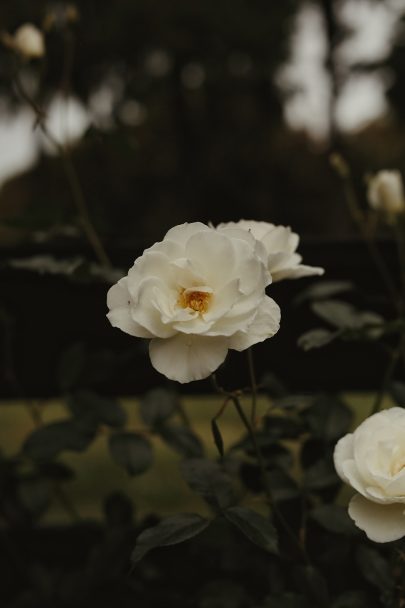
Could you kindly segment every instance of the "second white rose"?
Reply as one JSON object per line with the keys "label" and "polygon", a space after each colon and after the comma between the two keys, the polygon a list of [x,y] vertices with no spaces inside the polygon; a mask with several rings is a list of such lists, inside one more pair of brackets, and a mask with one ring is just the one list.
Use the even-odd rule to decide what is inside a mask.
{"label": "second white rose", "polygon": [[405,536],[405,409],[395,407],[375,414],[366,419],[354,432],[346,435],[337,443],[334,454],[335,469],[342,480],[349,484],[358,492],[349,502],[349,514],[359,528],[366,532],[367,536],[375,542],[390,542]]}

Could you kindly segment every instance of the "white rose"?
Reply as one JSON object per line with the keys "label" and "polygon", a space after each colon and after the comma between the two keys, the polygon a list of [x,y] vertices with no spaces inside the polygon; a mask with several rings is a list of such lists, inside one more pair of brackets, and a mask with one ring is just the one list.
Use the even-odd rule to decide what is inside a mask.
{"label": "white rose", "polygon": [[334,458],[336,470],[341,479],[352,486],[358,493],[349,502],[349,514],[359,528],[363,530],[372,541],[385,542],[393,541],[405,536],[405,409],[395,407],[375,414],[366,419],[354,432],[341,438],[335,447]]}
{"label": "white rose", "polygon": [[368,198],[370,206],[376,210],[382,211],[390,215],[394,215],[403,212],[405,208],[404,192],[402,178],[399,171],[389,170],[385,170],[377,173],[369,179],[368,186]]}
{"label": "white rose", "polygon": [[216,228],[221,231],[233,228],[243,229],[250,232],[253,236],[263,244],[267,254],[267,266],[274,282],[284,279],[293,279],[313,275],[320,275],[324,273],[324,269],[317,267],[306,266],[301,264],[302,258],[296,251],[299,243],[299,237],[297,233],[292,232],[290,227],[280,226],[276,226],[268,222],[249,220],[241,220],[238,222],[231,222],[219,224]]}
{"label": "white rose", "polygon": [[37,27],[30,23],[26,23],[17,29],[12,40],[12,45],[15,51],[19,53],[24,57],[28,59],[41,58],[45,53],[45,46],[43,34]]}
{"label": "white rose", "polygon": [[280,312],[278,305],[264,293],[271,279],[263,261],[263,248],[251,235],[241,230],[226,234],[200,223],[178,225],[170,230],[162,240],[145,251],[136,261],[126,276],[110,289],[107,296],[108,318],[112,325],[133,336],[151,339],[149,350],[152,364],[159,372],[182,383],[205,378],[218,368],[226,357],[228,349],[243,350],[274,335],[279,330]]}

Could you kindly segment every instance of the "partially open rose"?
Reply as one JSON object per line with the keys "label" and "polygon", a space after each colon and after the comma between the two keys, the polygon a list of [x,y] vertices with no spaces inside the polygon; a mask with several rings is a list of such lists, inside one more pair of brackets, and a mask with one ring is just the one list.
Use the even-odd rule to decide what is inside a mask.
{"label": "partially open rose", "polygon": [[377,542],[386,542],[393,541],[405,536],[405,409],[395,407],[370,416],[352,434],[348,434],[337,442],[334,454],[335,467],[342,480],[349,484],[358,492],[349,502],[349,514],[359,528],[365,531],[370,539]]}
{"label": "partially open rose", "polygon": [[292,232],[291,228],[262,221],[246,220],[241,220],[237,222],[231,222],[219,224],[216,228],[220,231],[229,230],[233,228],[242,229],[248,231],[258,240],[263,244],[267,255],[267,266],[274,282],[286,279],[294,279],[314,275],[320,275],[324,273],[324,269],[317,267],[313,267],[301,264],[302,256],[295,252],[299,243],[299,237],[297,233]]}
{"label": "partially open rose", "polygon": [[223,362],[229,348],[241,351],[274,335],[279,330],[280,312],[278,305],[265,294],[265,288],[272,281],[264,262],[266,256],[262,245],[244,230],[234,230],[228,233],[218,231],[201,223],[178,225],[170,230],[162,240],[145,251],[136,261],[126,276],[110,289],[107,296],[108,318],[112,325],[133,336],[151,339],[149,351],[153,366],[167,377],[183,383],[208,377]]}

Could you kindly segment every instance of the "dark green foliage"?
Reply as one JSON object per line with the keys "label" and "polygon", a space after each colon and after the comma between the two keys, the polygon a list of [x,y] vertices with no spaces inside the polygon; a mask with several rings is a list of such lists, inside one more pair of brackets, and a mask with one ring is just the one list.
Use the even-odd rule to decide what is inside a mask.
{"label": "dark green foliage", "polygon": [[182,462],[180,466],[181,472],[183,477],[191,489],[199,495],[215,510],[222,510],[227,508],[235,502],[235,497],[232,480],[223,470],[218,464],[204,459],[189,459]]}
{"label": "dark green foliage", "polygon": [[83,428],[74,420],[63,420],[65,421],[56,422],[45,425],[37,429],[28,437],[23,446],[23,451],[25,455],[34,460],[50,460],[65,450],[80,452],[84,451],[93,440],[95,431],[93,429]]}
{"label": "dark green foliage", "polygon": [[135,563],[141,559],[151,550],[157,547],[164,547],[178,544],[190,539],[199,534],[208,527],[210,521],[198,515],[189,513],[187,514],[177,515],[167,518],[157,525],[147,529],[138,536],[135,549],[132,555],[132,561]]}
{"label": "dark green foliage", "polygon": [[159,388],[147,392],[141,400],[140,405],[140,413],[144,423],[150,427],[157,427],[163,423],[175,413],[178,401],[178,397],[175,392]]}
{"label": "dark green foliage", "polygon": [[277,554],[278,550],[277,532],[274,526],[268,519],[256,512],[246,507],[235,506],[227,509],[223,513],[225,517],[231,524],[235,526],[253,543],[270,553]]}
{"label": "dark green foliage", "polygon": [[153,457],[153,452],[150,442],[142,435],[131,432],[119,432],[111,435],[109,441],[109,447],[111,455],[114,461],[125,469],[131,475],[138,475],[146,471],[152,465]]}
{"label": "dark green foliage", "polygon": [[126,412],[117,400],[110,398],[103,397],[92,391],[86,390],[81,390],[74,393],[67,398],[67,404],[76,421],[85,428],[97,428],[97,426],[103,424],[115,428],[119,428],[124,426],[127,420]]}
{"label": "dark green foliage", "polygon": [[159,427],[158,432],[163,441],[185,458],[199,458],[203,456],[204,450],[201,442],[197,435],[190,429],[184,426],[166,425]]}

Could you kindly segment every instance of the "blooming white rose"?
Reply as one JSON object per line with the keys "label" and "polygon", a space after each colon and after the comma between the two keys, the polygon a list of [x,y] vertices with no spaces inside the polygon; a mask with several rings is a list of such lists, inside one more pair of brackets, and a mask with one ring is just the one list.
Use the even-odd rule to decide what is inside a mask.
{"label": "blooming white rose", "polygon": [[358,492],[349,502],[349,514],[359,528],[363,530],[372,541],[385,542],[393,541],[405,536],[405,409],[395,407],[375,414],[366,419],[353,433],[348,434],[338,441],[334,453],[334,459],[336,470],[341,479],[352,486]]}
{"label": "blooming white rose", "polygon": [[279,330],[280,312],[278,305],[264,293],[271,279],[264,262],[265,254],[261,244],[245,231],[220,232],[201,223],[186,223],[170,229],[163,240],[145,251],[136,261],[126,276],[110,289],[107,296],[108,318],[112,325],[133,336],[151,339],[149,350],[152,364],[161,374],[183,383],[208,377],[223,362],[229,348],[241,351],[274,335]]}
{"label": "blooming white rose", "polygon": [[237,222],[220,223],[217,227],[218,231],[228,230],[233,228],[243,229],[250,232],[253,236],[263,244],[267,254],[267,266],[274,282],[284,279],[293,279],[313,275],[320,275],[324,273],[324,269],[317,267],[306,266],[301,264],[302,258],[296,251],[299,243],[299,235],[293,232],[290,227],[280,225],[278,226],[264,221],[244,220]]}
{"label": "blooming white rose", "polygon": [[26,23],[17,29],[12,39],[12,47],[25,58],[29,59],[40,58],[45,54],[45,46],[43,34],[37,27],[30,23]]}
{"label": "blooming white rose", "polygon": [[377,173],[369,179],[368,186],[368,198],[370,206],[376,210],[385,212],[390,215],[394,215],[405,211],[405,201],[403,183],[400,171],[390,170],[384,170]]}

